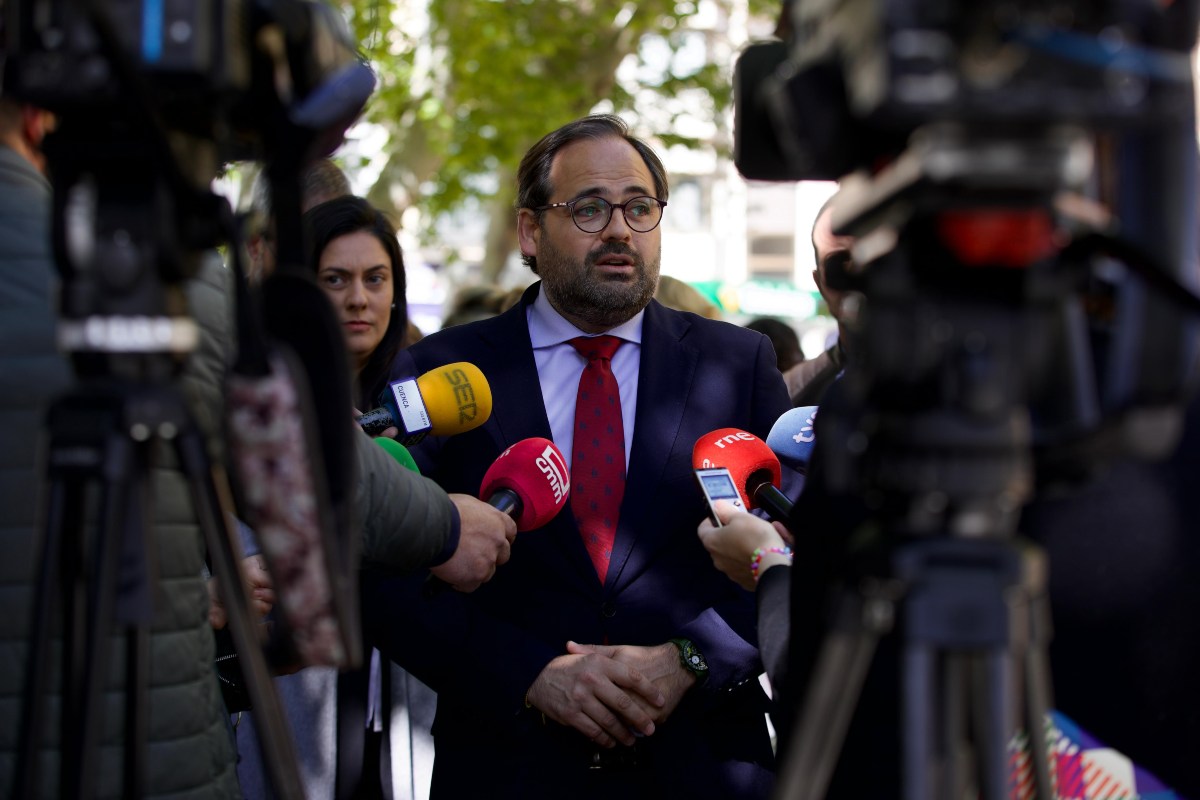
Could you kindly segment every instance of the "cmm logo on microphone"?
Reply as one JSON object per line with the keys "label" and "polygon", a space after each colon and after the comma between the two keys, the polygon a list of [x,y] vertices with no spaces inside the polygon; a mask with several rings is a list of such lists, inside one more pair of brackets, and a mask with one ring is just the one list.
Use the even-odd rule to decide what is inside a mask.
{"label": "cmm logo on microphone", "polygon": [[549,443],[542,453],[535,460],[536,465],[547,479],[554,494],[555,506],[561,504],[570,490],[569,474],[563,457],[558,449]]}

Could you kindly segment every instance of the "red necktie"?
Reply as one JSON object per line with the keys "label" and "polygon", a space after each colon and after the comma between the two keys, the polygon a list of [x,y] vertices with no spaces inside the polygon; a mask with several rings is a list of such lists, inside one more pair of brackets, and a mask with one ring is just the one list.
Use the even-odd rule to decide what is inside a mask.
{"label": "red necktie", "polygon": [[625,482],[624,438],[619,388],[610,366],[611,357],[623,342],[616,337],[604,335],[596,337],[578,337],[568,342],[589,361],[580,378],[576,407],[571,472],[571,504],[587,550],[602,584],[605,579],[611,555]]}

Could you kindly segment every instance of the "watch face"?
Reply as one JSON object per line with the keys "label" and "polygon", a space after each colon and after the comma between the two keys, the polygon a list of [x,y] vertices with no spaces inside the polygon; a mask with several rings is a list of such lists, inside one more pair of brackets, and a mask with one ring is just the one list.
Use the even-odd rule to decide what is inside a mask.
{"label": "watch face", "polygon": [[704,657],[696,647],[690,640],[683,639],[673,640],[679,648],[681,660],[684,666],[698,678],[706,676],[708,666]]}

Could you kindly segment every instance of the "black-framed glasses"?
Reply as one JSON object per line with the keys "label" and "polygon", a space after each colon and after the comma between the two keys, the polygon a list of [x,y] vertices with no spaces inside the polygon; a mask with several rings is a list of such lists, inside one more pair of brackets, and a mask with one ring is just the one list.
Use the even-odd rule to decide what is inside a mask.
{"label": "black-framed glasses", "polygon": [[666,202],[647,196],[635,197],[623,203],[612,203],[602,198],[594,196],[583,196],[570,201],[550,204],[532,209],[539,212],[553,208],[564,207],[570,211],[572,219],[577,228],[586,233],[598,233],[608,226],[615,208],[621,209],[626,225],[635,232],[646,233],[652,231],[661,221]]}

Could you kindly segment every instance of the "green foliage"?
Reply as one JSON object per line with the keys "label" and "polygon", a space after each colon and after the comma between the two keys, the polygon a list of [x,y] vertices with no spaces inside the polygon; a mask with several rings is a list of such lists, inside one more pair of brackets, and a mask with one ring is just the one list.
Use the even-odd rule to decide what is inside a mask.
{"label": "green foliage", "polygon": [[[484,199],[513,192],[511,186],[497,186],[493,175],[512,175],[524,151],[546,132],[600,107],[620,113],[633,111],[649,92],[666,100],[685,95],[718,125],[731,100],[731,64],[704,63],[686,70],[677,69],[674,56],[697,34],[686,24],[698,11],[698,2],[684,0],[346,0],[346,9],[354,32],[377,71],[380,87],[368,110],[368,119],[389,130],[388,163],[380,180],[403,187],[408,200],[424,210],[424,220],[459,207],[469,197]],[[727,142],[702,142],[671,130],[654,130],[663,144],[723,148]],[[751,11],[776,15],[779,0],[750,0]],[[654,53],[670,52],[667,65],[648,63],[646,41],[655,41]],[[633,81],[618,81],[618,70],[628,57],[636,68]],[[424,10],[428,15],[428,28],[411,22]]]}

